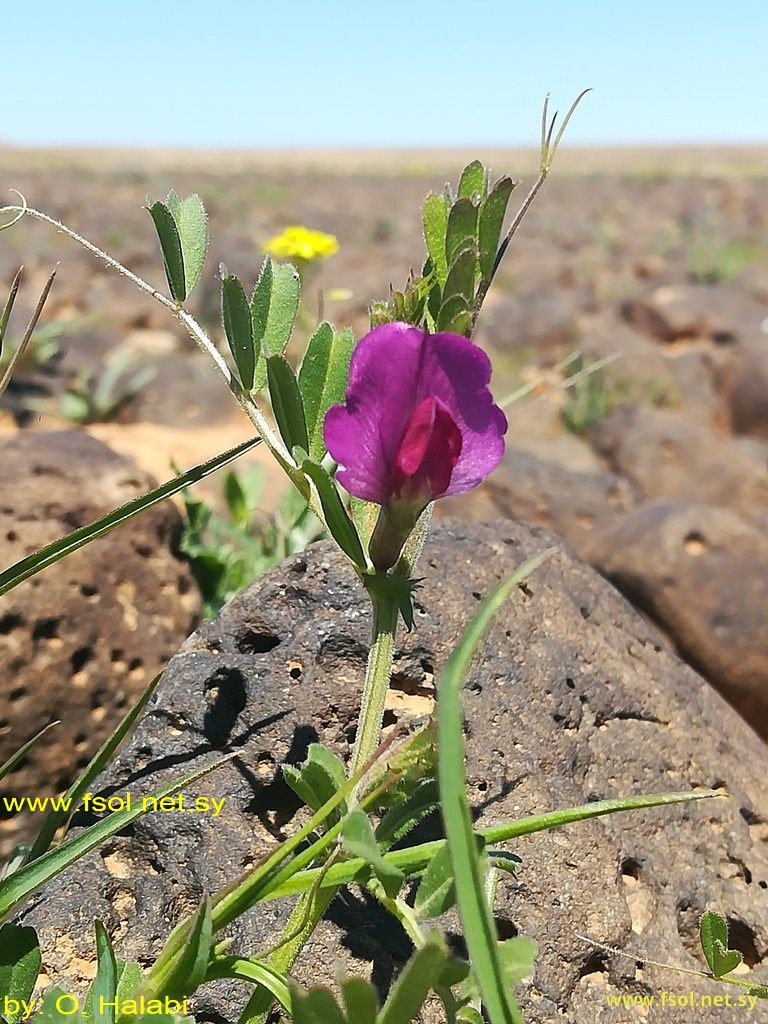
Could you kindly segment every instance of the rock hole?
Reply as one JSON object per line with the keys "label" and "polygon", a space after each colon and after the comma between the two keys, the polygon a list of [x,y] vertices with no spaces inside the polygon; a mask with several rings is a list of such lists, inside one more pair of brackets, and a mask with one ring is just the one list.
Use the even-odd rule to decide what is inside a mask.
{"label": "rock hole", "polygon": [[608,973],[608,964],[607,955],[598,949],[589,954],[579,972],[579,979],[596,974],[604,974]]}
{"label": "rock hole", "polygon": [[694,557],[698,557],[706,551],[707,544],[703,535],[697,531],[691,531],[685,537],[683,541],[683,546],[686,553]]}
{"label": "rock hole", "polygon": [[35,625],[33,631],[33,641],[36,642],[47,639],[52,639],[58,637],[58,629],[60,622],[60,618],[46,618],[38,621]]}
{"label": "rock hole", "polygon": [[280,639],[267,631],[249,628],[247,628],[238,634],[236,642],[238,650],[242,653],[262,654],[270,652],[280,644]]}
{"label": "rock hole", "polygon": [[621,862],[621,874],[626,877],[630,877],[636,880],[639,879],[641,871],[641,865],[635,858],[627,858]]}
{"label": "rock hole", "polygon": [[0,618],[0,635],[6,635],[10,633],[15,629],[24,625],[24,618],[20,615],[16,613],[8,613]]}
{"label": "rock hole", "polygon": [[80,591],[83,596],[87,598],[93,597],[98,594],[98,589],[95,585],[89,584],[82,584],[80,587]]}
{"label": "rock hole", "polygon": [[751,970],[762,961],[755,944],[755,933],[744,921],[734,918],[727,918],[729,948],[737,950],[741,953],[744,962]]}
{"label": "rock hole", "polygon": [[124,656],[124,652],[121,648],[116,648],[111,651],[110,656],[110,662],[114,664],[115,663],[123,660]]}
{"label": "rock hole", "polygon": [[18,540],[18,535],[15,531],[11,530],[7,532],[6,537],[7,542],[12,543]]}
{"label": "rock hole", "polygon": [[134,543],[134,549],[139,556],[145,558],[151,557],[152,553],[152,547],[145,543]]}
{"label": "rock hole", "polygon": [[246,694],[245,679],[239,670],[222,668],[207,680],[204,686],[204,697],[209,709],[204,714],[203,732],[214,747],[221,746],[226,742],[237,719],[246,706]]}
{"label": "rock hole", "polygon": [[9,702],[13,703],[18,701],[22,699],[27,695],[27,690],[23,687],[19,687],[12,690],[9,694]]}
{"label": "rock hole", "polygon": [[575,689],[575,685],[576,685],[573,679],[569,677],[566,677],[565,681],[567,688],[572,690]]}
{"label": "rock hole", "polygon": [[510,921],[504,918],[496,917],[495,921],[497,937],[501,941],[519,936],[519,929]]}
{"label": "rock hole", "polygon": [[398,718],[394,711],[390,709],[385,709],[383,716],[382,723],[383,727],[390,727],[396,725],[398,721]]}
{"label": "rock hole", "polygon": [[93,649],[89,646],[85,646],[77,649],[72,655],[71,660],[72,674],[74,675],[81,671],[89,661],[93,658],[94,654]]}
{"label": "rock hole", "polygon": [[290,677],[295,680],[301,678],[303,671],[303,667],[299,661],[290,661],[288,664],[288,668]]}
{"label": "rock hole", "polygon": [[581,615],[583,619],[587,620],[591,617],[591,612],[589,608],[585,606],[580,606],[579,610]]}

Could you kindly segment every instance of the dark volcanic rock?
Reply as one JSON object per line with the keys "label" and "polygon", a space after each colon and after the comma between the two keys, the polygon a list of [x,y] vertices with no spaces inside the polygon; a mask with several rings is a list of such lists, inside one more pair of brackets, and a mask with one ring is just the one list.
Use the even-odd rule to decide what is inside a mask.
{"label": "dark volcanic rock", "polygon": [[764,738],[768,739],[768,635],[764,629],[768,614],[768,538],[729,510],[681,502],[652,502],[638,506],[611,528],[594,531],[584,557],[612,580],[625,595],[657,621],[677,645],[683,657],[702,672]]}
{"label": "dark volcanic rock", "polygon": [[[436,676],[482,598],[527,557],[552,546],[553,554],[509,601],[483,641],[464,685],[469,796],[481,825],[618,795],[716,787],[728,798],[606,817],[520,840],[512,847],[524,860],[519,876],[501,880],[495,913],[502,934],[528,933],[540,944],[534,980],[521,988],[526,1022],[616,1023],[605,994],[724,991],[698,979],[635,963],[640,957],[700,969],[696,956],[698,915],[713,905],[735,922],[734,936],[764,982],[768,949],[767,748],[713,689],[669,652],[654,630],[604,581],[547,532],[502,521],[488,526],[444,525],[436,528],[422,555],[415,631],[399,643],[392,686],[412,693]],[[249,588],[187,641],[169,666],[153,705],[104,781],[111,792],[144,792],[230,749],[239,755],[196,790],[226,801],[220,816],[172,813],[150,815],[52,882],[21,917],[38,928],[51,979],[82,979],[93,956],[92,917],[104,920],[120,955],[148,964],[171,925],[201,896],[228,882],[295,827],[296,802],[280,778],[280,762],[301,762],[308,743],[319,739],[345,757],[354,733],[370,626],[367,600],[348,564],[324,543],[290,559]],[[304,983],[331,979],[338,962],[386,987],[409,952],[407,939],[355,890],[336,900],[295,970]],[[255,953],[270,945],[287,908],[271,903],[236,924],[233,949]],[[215,984],[201,993],[195,1004],[198,1021],[235,1022],[247,996],[241,986]],[[709,1008],[650,1009],[645,1020],[667,1024],[712,1021]],[[627,952],[629,959],[595,951],[579,934]],[[422,1020],[434,1024],[443,1016],[426,1008]],[[768,1020],[759,1008],[752,1019]]]}
{"label": "dark volcanic rock", "polygon": [[[173,551],[180,524],[177,510],[168,501],[62,560],[3,596],[0,612],[0,674],[4,682],[0,700],[0,764],[51,720],[61,722],[0,787],[2,795],[48,797],[67,788],[117,724],[117,720],[165,663],[199,620],[201,600],[188,566]],[[81,431],[23,433],[2,443],[2,501],[0,505],[0,564],[5,567],[152,488],[155,482],[126,459]],[[0,853],[36,834],[41,818],[0,812]]]}

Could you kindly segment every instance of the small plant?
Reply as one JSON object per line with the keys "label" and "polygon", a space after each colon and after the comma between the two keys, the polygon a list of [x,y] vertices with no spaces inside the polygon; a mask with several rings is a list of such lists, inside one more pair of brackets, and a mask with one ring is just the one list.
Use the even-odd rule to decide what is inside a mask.
{"label": "small plant", "polygon": [[585,436],[603,418],[615,409],[627,395],[627,386],[618,381],[612,381],[606,375],[602,366],[594,364],[583,365],[582,357],[578,356],[574,361],[574,371],[569,379],[563,383],[567,396],[561,407],[561,417],[566,430],[577,436]]}
{"label": "small plant", "polygon": [[322,536],[322,526],[307,506],[306,500],[294,489],[287,490],[275,512],[261,525],[256,523],[254,513],[263,490],[263,472],[258,466],[242,473],[228,471],[224,477],[222,490],[228,513],[227,518],[216,515],[212,507],[187,489],[182,494],[185,506],[185,519],[180,549],[190,560],[192,570],[204,600],[204,613],[207,618],[213,617],[227,601],[258,576],[291,554],[303,550],[308,544]]}
{"label": "small plant", "polygon": [[128,372],[131,364],[131,357],[124,355],[111,361],[98,375],[91,367],[81,368],[72,384],[67,387],[59,398],[58,411],[63,418],[75,423],[86,424],[101,422],[111,422],[118,419],[127,406],[156,376],[156,370],[151,367],[143,367],[132,374]]}

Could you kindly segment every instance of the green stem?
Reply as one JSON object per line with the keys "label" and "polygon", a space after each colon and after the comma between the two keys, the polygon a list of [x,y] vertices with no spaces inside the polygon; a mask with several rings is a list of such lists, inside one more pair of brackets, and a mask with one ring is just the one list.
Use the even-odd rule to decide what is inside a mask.
{"label": "green stem", "polygon": [[369,590],[373,607],[373,627],[372,642],[368,659],[360,713],[350,769],[350,774],[354,774],[368,762],[379,746],[386,694],[389,686],[399,611],[397,603],[388,595]]}

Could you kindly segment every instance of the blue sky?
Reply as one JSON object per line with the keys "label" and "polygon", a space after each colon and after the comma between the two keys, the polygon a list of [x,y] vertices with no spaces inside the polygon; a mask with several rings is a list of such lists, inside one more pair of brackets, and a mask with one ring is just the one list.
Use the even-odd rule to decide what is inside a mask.
{"label": "blue sky", "polygon": [[592,87],[566,138],[572,144],[679,142],[768,142],[768,4],[763,0],[632,0],[461,0],[353,0],[293,0],[292,4],[257,0],[25,0],[4,10],[2,68],[4,97],[0,141],[13,144],[134,145],[233,148],[536,145],[542,100],[548,91],[561,112],[583,87]]}

